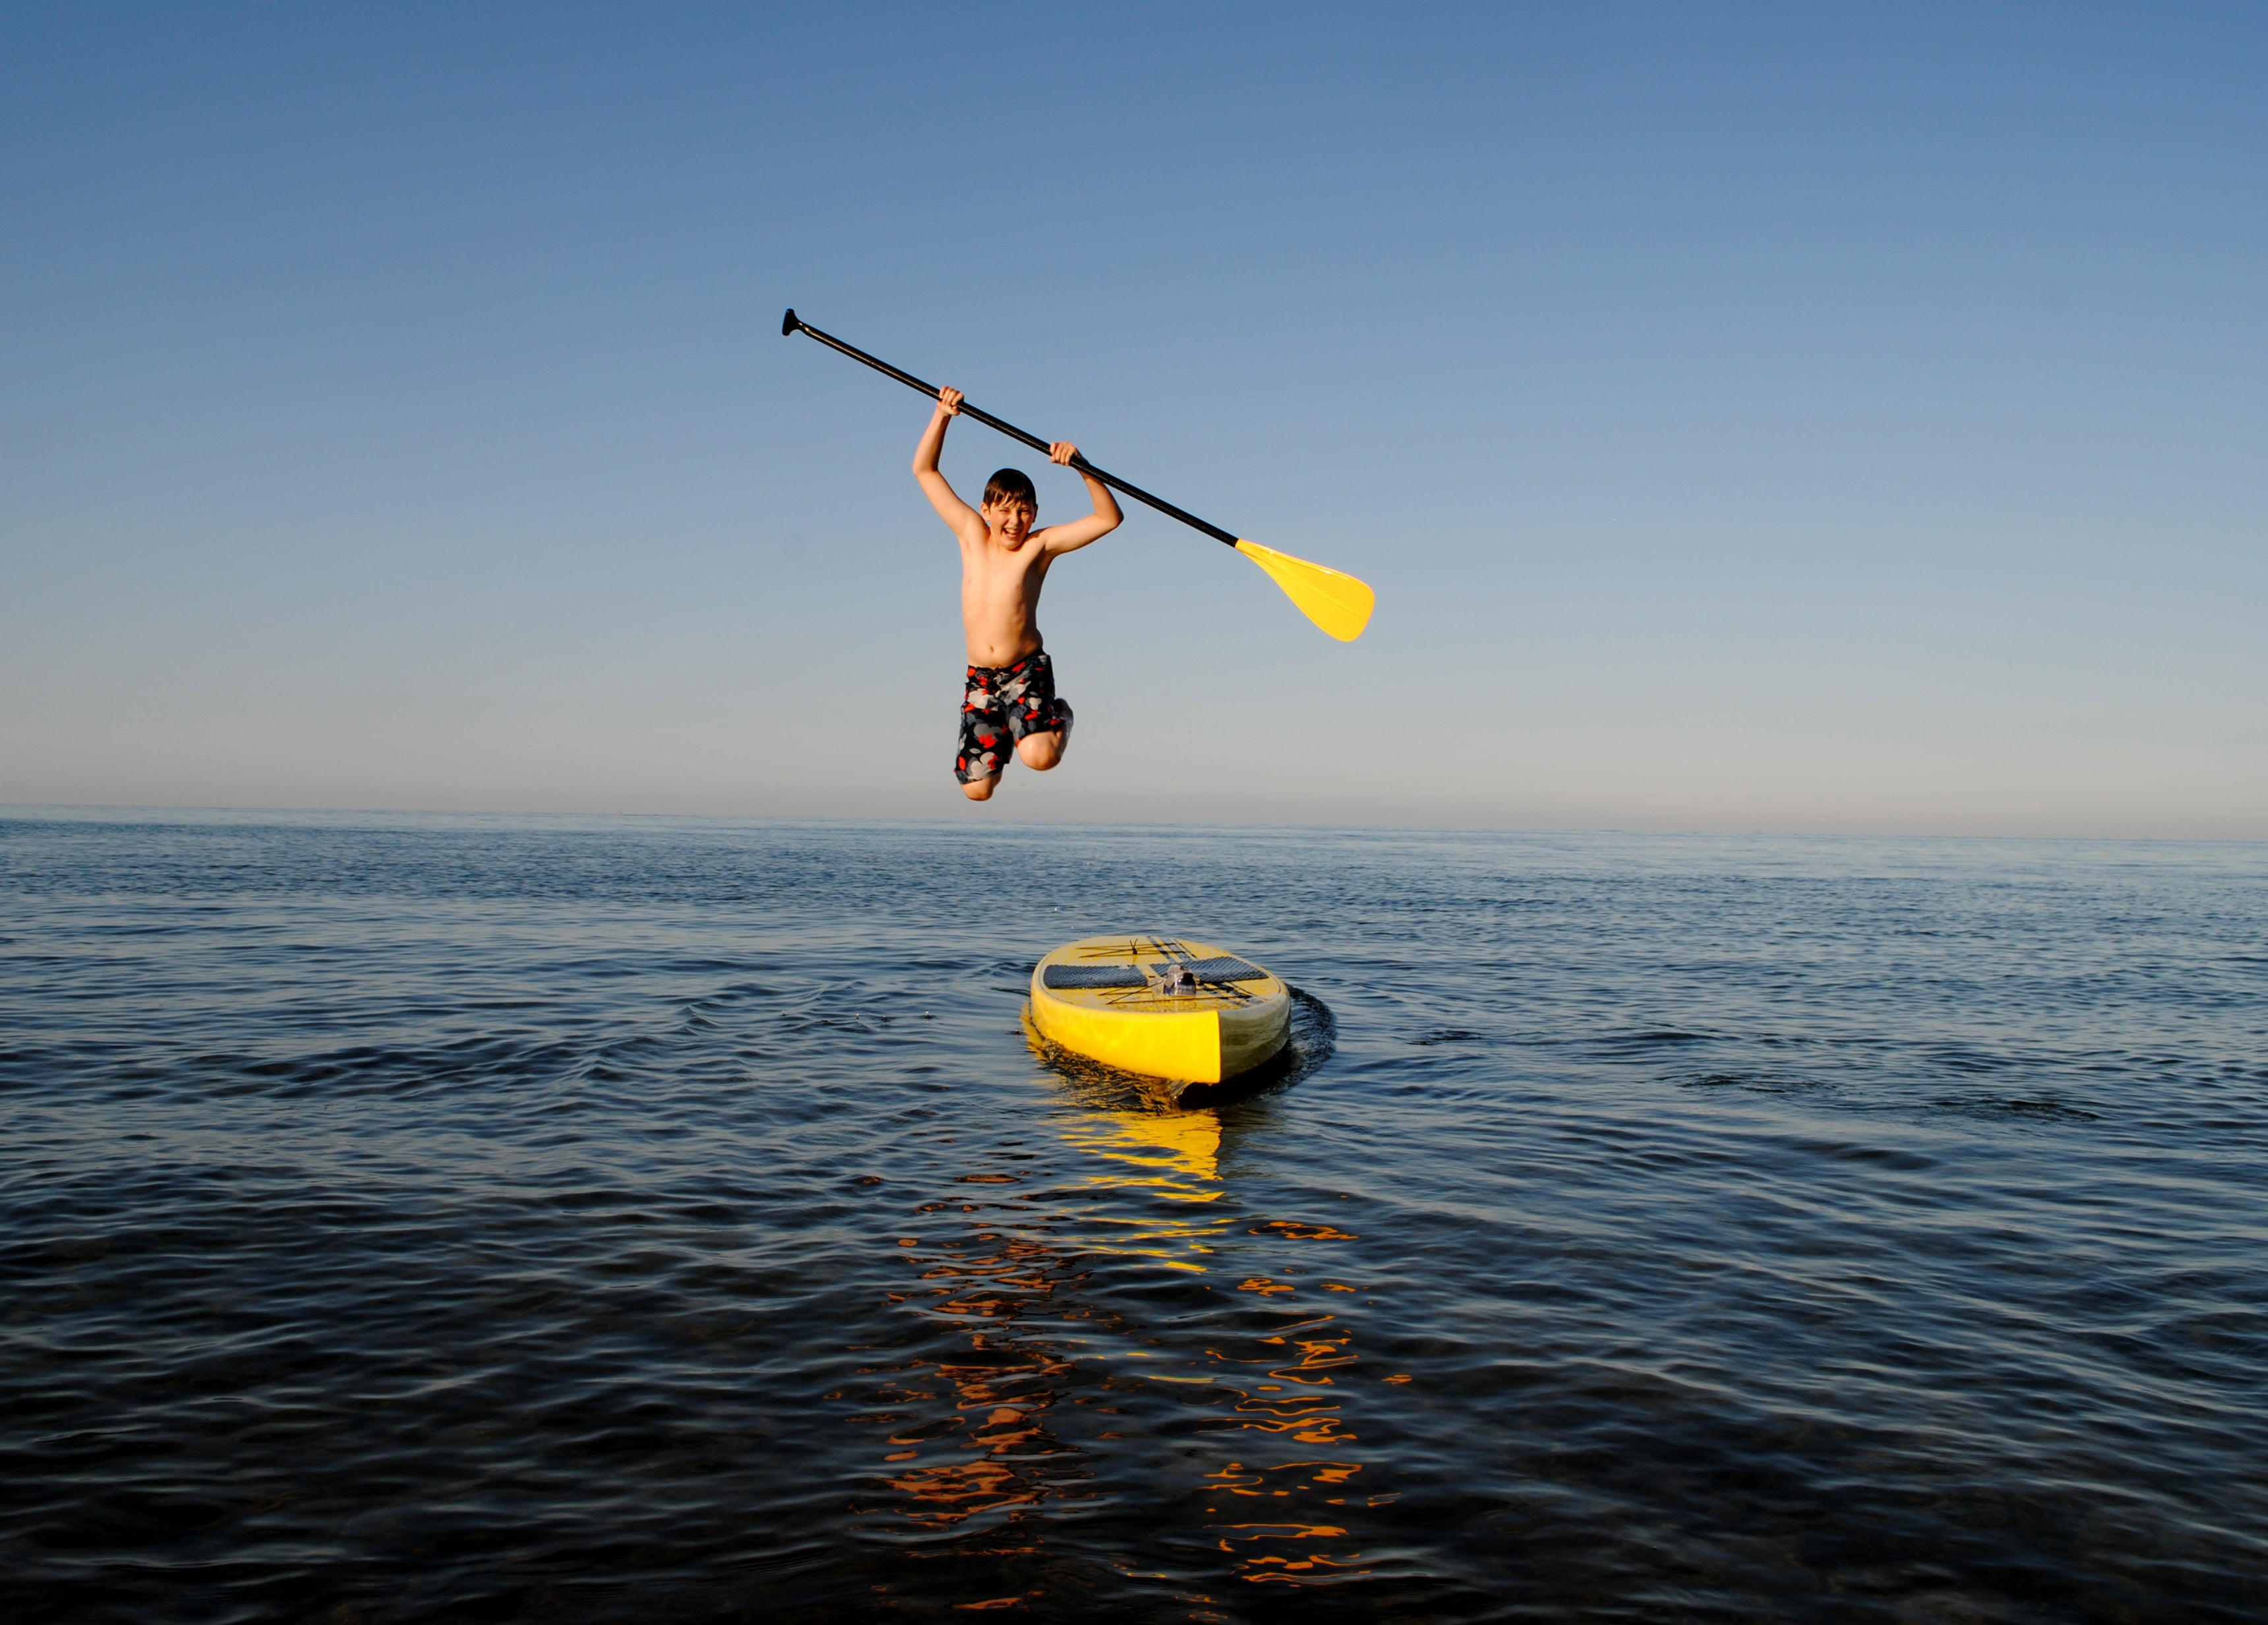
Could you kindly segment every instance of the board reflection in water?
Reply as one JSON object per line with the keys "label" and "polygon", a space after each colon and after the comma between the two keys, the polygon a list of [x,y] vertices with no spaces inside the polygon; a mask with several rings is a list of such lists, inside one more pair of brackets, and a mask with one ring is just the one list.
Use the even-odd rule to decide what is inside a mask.
{"label": "board reflection in water", "polygon": [[[1240,1108],[1177,1110],[1166,1086],[1059,1052],[1032,1033],[1052,1143],[992,1149],[955,1178],[961,1200],[923,1202],[897,1245],[912,1278],[888,1298],[921,1323],[913,1357],[871,1365],[853,1425],[885,1429],[877,1479],[895,1495],[862,1507],[865,1531],[919,1555],[1000,1564],[1002,1584],[1044,1570],[1051,1527],[1131,1494],[1167,1498],[1175,1525],[1149,1531],[1152,1552],[1180,1555],[1186,1574],[1292,1586],[1367,1573],[1354,1520],[1364,1509],[1389,1503],[1351,1413],[1359,1404],[1358,1283],[1336,1278],[1355,1234],[1322,1218],[1256,1218],[1231,1200]],[[1294,1046],[1244,1097],[1288,1086],[1322,1064],[1331,1046],[1329,1009],[1303,997]],[[1128,1485],[1097,1469],[1105,1459],[1120,1480],[1138,1441],[1155,1445],[1158,1482]],[[1210,1597],[1186,1592],[1201,1618]]]}

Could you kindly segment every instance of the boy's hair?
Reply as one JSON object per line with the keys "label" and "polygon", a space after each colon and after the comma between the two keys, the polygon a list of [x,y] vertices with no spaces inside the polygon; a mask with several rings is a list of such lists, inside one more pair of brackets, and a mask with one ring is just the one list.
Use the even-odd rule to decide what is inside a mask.
{"label": "boy's hair", "polygon": [[985,487],[981,506],[989,506],[1002,503],[1020,502],[1028,506],[1036,513],[1037,506],[1035,489],[1028,476],[1020,470],[1013,468],[1003,468],[992,476]]}

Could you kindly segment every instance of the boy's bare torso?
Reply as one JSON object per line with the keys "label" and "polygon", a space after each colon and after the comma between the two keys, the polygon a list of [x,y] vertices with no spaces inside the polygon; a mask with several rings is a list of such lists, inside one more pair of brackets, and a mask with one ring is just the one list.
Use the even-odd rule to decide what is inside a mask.
{"label": "boy's bare torso", "polygon": [[1005,668],[1043,646],[1036,621],[1036,606],[1052,557],[1035,536],[1023,537],[1012,545],[997,528],[988,526],[984,536],[960,538],[962,564],[961,601],[968,661],[979,667]]}

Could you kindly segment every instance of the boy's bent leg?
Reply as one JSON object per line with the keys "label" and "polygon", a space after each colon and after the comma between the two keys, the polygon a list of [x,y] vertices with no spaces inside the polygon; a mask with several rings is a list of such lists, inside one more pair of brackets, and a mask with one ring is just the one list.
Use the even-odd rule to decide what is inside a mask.
{"label": "boy's bent leg", "polygon": [[1044,728],[1024,733],[1016,741],[1017,757],[1035,771],[1046,772],[1059,764],[1065,751],[1072,722],[1072,712],[1068,704],[1049,693],[1035,720]]}
{"label": "boy's bent leg", "polygon": [[968,799],[980,801],[990,798],[1007,764],[1012,732],[1006,713],[998,704],[990,681],[993,674],[971,667],[961,720],[960,737],[954,772]]}
{"label": "boy's bent leg", "polygon": [[1017,742],[1016,755],[1025,765],[1040,772],[1049,771],[1061,761],[1067,742],[1067,730],[1057,730],[1053,732],[1028,734]]}

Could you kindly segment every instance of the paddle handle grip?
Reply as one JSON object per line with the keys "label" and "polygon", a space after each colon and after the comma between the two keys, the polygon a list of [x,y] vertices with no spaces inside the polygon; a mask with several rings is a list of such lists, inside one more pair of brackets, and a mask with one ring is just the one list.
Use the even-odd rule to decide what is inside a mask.
{"label": "paddle handle grip", "polygon": [[[1074,454],[1070,465],[1110,487],[1234,548],[1239,537],[1203,520],[1093,465],[1081,454]],[[891,377],[932,399],[942,398],[939,388],[798,319],[792,307],[784,314],[781,331],[784,337],[800,330],[820,343]],[[964,401],[958,410],[1044,454],[1051,452],[1049,443]]]}

